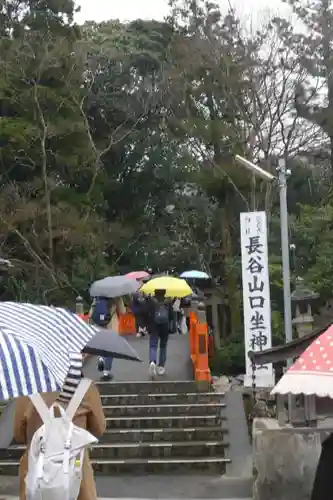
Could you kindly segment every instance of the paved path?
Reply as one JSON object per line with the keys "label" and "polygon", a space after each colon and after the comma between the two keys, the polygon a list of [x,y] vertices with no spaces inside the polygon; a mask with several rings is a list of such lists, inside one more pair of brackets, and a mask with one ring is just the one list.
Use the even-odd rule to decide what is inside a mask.
{"label": "paved path", "polygon": [[[112,497],[106,498],[98,497],[98,500],[139,500],[136,498],[123,498],[119,499]],[[19,497],[11,496],[7,496],[3,497],[0,497],[0,500],[19,500]],[[252,498],[248,497],[250,498],[240,498],[234,499],[236,498],[230,499],[222,499],[225,500],[252,500]],[[183,500],[183,497],[178,497],[176,498],[169,498],[166,500]],[[160,500],[157,498],[155,499],[144,499],[147,500]],[[203,500],[215,500],[213,499],[200,499]],[[196,499],[186,499],[189,500],[198,500]]]}
{"label": "paved path", "polygon": [[[188,335],[171,334],[169,338],[168,345],[166,369],[166,374],[164,380],[184,381],[193,379],[192,367],[190,358],[189,341]],[[113,370],[115,376],[114,381],[147,381],[151,380],[149,376],[148,368],[149,362],[149,340],[148,336],[141,338],[133,336],[126,337],[143,361],[142,363],[114,359]],[[93,367],[89,368],[88,375],[96,380],[98,376],[95,362]]]}
{"label": "paved path", "polygon": [[[104,477],[96,477],[97,488],[97,492],[100,498],[149,500],[165,500],[176,499],[201,500],[206,499],[213,500],[248,499],[252,492],[253,478],[236,478],[221,476],[179,475],[151,475],[139,476],[131,475]],[[9,497],[6,495],[16,495],[18,492],[18,478],[0,476],[0,500]]]}

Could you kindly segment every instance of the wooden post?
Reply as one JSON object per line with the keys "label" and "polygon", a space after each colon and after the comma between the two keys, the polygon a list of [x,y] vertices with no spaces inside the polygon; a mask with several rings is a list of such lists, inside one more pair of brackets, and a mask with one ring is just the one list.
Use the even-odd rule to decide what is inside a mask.
{"label": "wooden post", "polygon": [[285,408],[285,399],[284,395],[278,394],[276,398],[276,405],[277,419],[280,426],[285,426],[287,421],[286,413]]}
{"label": "wooden post", "polygon": [[221,336],[219,320],[218,307],[218,301],[213,290],[211,302],[212,310],[213,333],[214,335],[214,342],[217,349],[220,349],[221,345]]}
{"label": "wooden post", "polygon": [[316,408],[315,396],[313,395],[305,395],[304,398],[304,409],[305,419],[309,426],[316,426],[317,421]]}

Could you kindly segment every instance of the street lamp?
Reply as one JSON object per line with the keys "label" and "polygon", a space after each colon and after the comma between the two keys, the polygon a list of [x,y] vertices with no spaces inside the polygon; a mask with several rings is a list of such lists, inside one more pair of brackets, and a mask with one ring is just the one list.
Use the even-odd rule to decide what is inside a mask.
{"label": "street lamp", "polygon": [[240,164],[246,168],[250,171],[255,175],[266,181],[272,181],[277,178],[271,174],[260,167],[254,164],[248,160],[238,155],[236,155],[235,160]]}
{"label": "street lamp", "polygon": [[281,238],[282,261],[283,281],[284,309],[284,318],[285,336],[286,344],[292,340],[292,323],[291,300],[290,275],[289,241],[288,220],[287,197],[287,178],[291,172],[286,169],[285,160],[281,159],[279,161],[277,169],[277,177],[271,174],[253,163],[238,155],[235,156],[236,161],[257,176],[266,181],[271,182],[278,179],[280,198],[280,216]]}

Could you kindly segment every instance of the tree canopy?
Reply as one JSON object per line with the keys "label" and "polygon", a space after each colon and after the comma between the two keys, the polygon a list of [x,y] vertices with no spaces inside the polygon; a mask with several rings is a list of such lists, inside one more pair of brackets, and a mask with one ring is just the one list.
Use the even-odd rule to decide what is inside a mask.
{"label": "tree canopy", "polygon": [[1,256],[12,260],[19,271],[9,278],[4,297],[50,303],[72,303],[78,294],[84,294],[92,281],[105,275],[144,268],[180,272],[189,268],[204,269],[213,276],[225,299],[227,322],[222,334],[224,338],[242,335],[239,212],[260,209],[268,211],[271,284],[275,335],[281,333],[282,298],[278,195],[275,188],[253,178],[234,163],[235,154],[242,154],[273,173],[278,158],[283,156],[292,172],[288,185],[291,242],[296,246],[294,276],[299,273],[324,301],[330,300],[333,275],[333,255],[330,250],[333,207],[331,184],[333,142],[332,9],[329,0],[313,0],[311,7],[303,0],[289,0],[294,11],[306,27],[301,34],[283,18],[271,18],[257,30],[245,30],[232,7],[224,14],[217,5],[199,0],[171,1],[169,19],[122,23],[115,19],[78,26],[73,22],[75,7],[73,0],[4,0],[0,7],[0,150],[1,172],[0,227]]}

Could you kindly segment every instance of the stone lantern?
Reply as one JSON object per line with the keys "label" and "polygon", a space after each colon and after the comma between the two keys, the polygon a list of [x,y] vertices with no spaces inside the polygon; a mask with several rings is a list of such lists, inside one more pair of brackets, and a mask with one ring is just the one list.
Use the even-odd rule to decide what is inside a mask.
{"label": "stone lantern", "polygon": [[[291,295],[291,300],[295,305],[295,315],[293,320],[293,324],[296,329],[298,337],[301,338],[311,333],[313,329],[313,325],[314,319],[312,315],[312,302],[319,298],[319,294],[314,292],[306,287],[302,278],[298,277],[296,280],[296,284],[295,289]],[[311,426],[316,426],[317,419],[316,414],[316,403],[315,396],[311,395],[301,395],[296,398],[293,396],[290,406],[291,423],[295,426],[304,425]]]}
{"label": "stone lantern", "polygon": [[305,287],[303,278],[297,277],[296,280],[296,285],[295,289],[291,295],[291,300],[295,305],[295,315],[292,323],[295,327],[299,338],[309,334],[312,332],[314,319],[312,315],[312,302],[318,298],[319,294],[314,292],[309,289]]}

